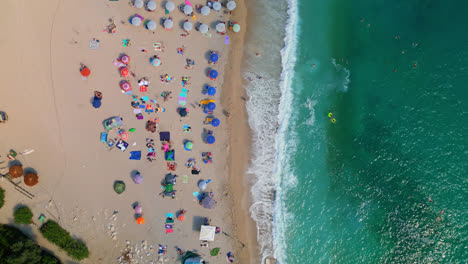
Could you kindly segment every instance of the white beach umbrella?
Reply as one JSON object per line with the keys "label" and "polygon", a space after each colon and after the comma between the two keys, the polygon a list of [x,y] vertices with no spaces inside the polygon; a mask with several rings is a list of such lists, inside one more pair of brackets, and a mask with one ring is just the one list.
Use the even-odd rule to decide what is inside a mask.
{"label": "white beach umbrella", "polygon": [[153,1],[148,1],[146,5],[146,8],[151,11],[154,11],[155,10],[157,6],[155,2]]}
{"label": "white beach umbrella", "polygon": [[207,6],[203,6],[201,9],[201,14],[205,16],[209,15],[210,13],[210,8]]}
{"label": "white beach umbrella", "polygon": [[228,10],[234,10],[236,7],[236,3],[233,1],[229,1],[226,6]]}
{"label": "white beach umbrella", "polygon": [[217,2],[214,2],[212,6],[213,8],[213,10],[218,11],[220,11],[222,6],[221,7],[221,3]]}
{"label": "white beach umbrella", "polygon": [[191,6],[187,5],[185,5],[183,9],[184,13],[187,15],[191,14],[192,12],[193,14],[193,8]]}
{"label": "white beach umbrella", "polygon": [[132,18],[131,23],[131,24],[135,26],[139,26],[141,23],[142,22],[140,18],[136,16]]}
{"label": "white beach umbrella", "polygon": [[184,30],[188,31],[192,30],[193,26],[191,22],[187,21],[183,24],[183,26]]}
{"label": "white beach umbrella", "polygon": [[149,20],[146,25],[147,29],[152,31],[156,29],[157,27],[157,25],[155,21],[151,20]]}
{"label": "white beach umbrella", "polygon": [[138,8],[142,8],[144,4],[143,1],[144,0],[135,0],[133,6],[134,4],[134,7]]}
{"label": "white beach umbrella", "polygon": [[169,19],[166,19],[164,22],[164,27],[167,29],[171,29],[173,26],[173,21]]}
{"label": "white beach umbrella", "polygon": [[226,28],[224,23],[218,23],[216,26],[216,30],[219,32],[225,32],[225,30]]}
{"label": "white beach umbrella", "polygon": [[233,31],[235,32],[239,32],[240,30],[240,25],[236,23],[236,24],[233,25]]}
{"label": "white beach umbrella", "polygon": [[207,25],[205,24],[201,24],[199,28],[199,31],[204,34],[205,33],[207,33],[209,29]]}
{"label": "white beach umbrella", "polygon": [[165,8],[169,11],[173,11],[175,9],[175,5],[172,1],[168,1],[167,3],[166,1]]}

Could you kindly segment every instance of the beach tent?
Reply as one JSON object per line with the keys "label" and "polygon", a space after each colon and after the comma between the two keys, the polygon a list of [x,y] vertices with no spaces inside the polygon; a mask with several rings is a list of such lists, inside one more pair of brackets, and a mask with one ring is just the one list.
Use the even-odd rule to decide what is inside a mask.
{"label": "beach tent", "polygon": [[29,186],[33,186],[37,184],[38,182],[38,175],[34,173],[29,173],[24,176],[24,183]]}
{"label": "beach tent", "polygon": [[173,11],[175,8],[175,4],[171,1],[167,1],[169,2],[166,2],[165,6],[166,10],[171,11]]}
{"label": "beach tent", "polygon": [[155,21],[151,20],[149,20],[148,22],[147,20],[146,27],[147,29],[152,31],[156,29],[157,27],[157,25]]}
{"label": "beach tent", "polygon": [[139,26],[140,25],[142,21],[140,17],[136,16],[134,16],[131,20],[131,24],[135,26]]}
{"label": "beach tent", "polygon": [[141,184],[143,182],[143,178],[141,174],[139,173],[135,174],[132,178],[132,180],[133,180],[135,184]]}
{"label": "beach tent", "polygon": [[206,138],[206,142],[209,144],[213,144],[215,141],[215,137],[211,135],[210,135]]}
{"label": "beach tent", "polygon": [[206,24],[201,24],[199,27],[199,31],[204,34],[208,32],[209,28]]}
{"label": "beach tent", "polygon": [[226,6],[228,10],[232,10],[231,11],[235,9],[236,7],[236,3],[233,1],[229,1]]}
{"label": "beach tent", "polygon": [[201,201],[200,200],[200,204],[205,208],[208,209],[212,209],[215,205],[216,203],[213,198],[207,195],[204,195]]}
{"label": "beach tent", "polygon": [[161,132],[159,133],[160,137],[160,141],[170,141],[170,132]]}
{"label": "beach tent", "polygon": [[124,192],[126,188],[125,183],[122,181],[115,181],[114,185],[114,189],[117,194],[120,194]]}
{"label": "beach tent", "polygon": [[201,11],[201,14],[205,16],[206,16],[210,14],[210,8],[207,6],[203,6],[200,11]]}
{"label": "beach tent", "polygon": [[22,165],[14,165],[9,168],[9,173],[12,178],[18,178],[22,176],[23,176],[23,170]]}
{"label": "beach tent", "polygon": [[146,5],[147,10],[152,11],[154,11],[155,10],[157,6],[155,2],[151,0],[147,2]]}
{"label": "beach tent", "polygon": [[201,227],[199,240],[204,241],[214,241],[215,235],[216,227],[213,226],[203,225]]}
{"label": "beach tent", "polygon": [[184,22],[183,26],[184,30],[189,31],[191,31],[193,27],[192,23],[189,21],[185,21],[187,22]]}
{"label": "beach tent", "polygon": [[167,29],[172,29],[173,25],[173,21],[170,19],[166,19],[164,22],[164,27]]}
{"label": "beach tent", "polygon": [[220,2],[214,2],[212,6],[213,10],[218,11],[220,11],[222,6]]}
{"label": "beach tent", "polygon": [[207,182],[203,180],[201,180],[198,184],[199,189],[201,190],[205,190],[207,187]]}
{"label": "beach tent", "polygon": [[184,14],[189,15],[193,13],[193,7],[189,5],[185,5],[183,8],[183,10]]}
{"label": "beach tent", "polygon": [[123,126],[123,119],[119,117],[112,117],[103,121],[103,123],[104,127],[108,130],[110,130],[114,128],[121,128],[119,127]]}
{"label": "beach tent", "polygon": [[217,53],[213,53],[210,55],[210,59],[208,59],[212,62],[217,62],[219,59],[219,57]]}
{"label": "beach tent", "polygon": [[211,122],[212,126],[214,127],[218,127],[220,124],[220,120],[216,118],[213,118]]}
{"label": "beach tent", "polygon": [[190,251],[187,251],[183,258],[181,263],[184,264],[205,264],[205,262],[201,256],[197,254]]}
{"label": "beach tent", "polygon": [[216,26],[216,30],[219,32],[225,32],[226,26],[225,28],[225,23],[218,23]]}
{"label": "beach tent", "polygon": [[166,152],[165,155],[165,160],[168,161],[174,161],[175,159],[175,154],[174,150],[170,150]]}
{"label": "beach tent", "polygon": [[138,8],[142,8],[144,4],[143,1],[144,0],[135,0],[133,4],[134,6],[134,7]]}

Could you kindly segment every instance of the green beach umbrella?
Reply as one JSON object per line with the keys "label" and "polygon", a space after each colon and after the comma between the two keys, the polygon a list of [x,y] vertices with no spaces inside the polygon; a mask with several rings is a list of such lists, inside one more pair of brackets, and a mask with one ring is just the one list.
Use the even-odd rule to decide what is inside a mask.
{"label": "green beach umbrella", "polygon": [[192,150],[193,147],[193,143],[191,141],[187,141],[184,145],[184,147],[188,150]]}
{"label": "green beach umbrella", "polygon": [[168,192],[172,192],[173,190],[173,184],[167,184],[165,187],[165,191]]}

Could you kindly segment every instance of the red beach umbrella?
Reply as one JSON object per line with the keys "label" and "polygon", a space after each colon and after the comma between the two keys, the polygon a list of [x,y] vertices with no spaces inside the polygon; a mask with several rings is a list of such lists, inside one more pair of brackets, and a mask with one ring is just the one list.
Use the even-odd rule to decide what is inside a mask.
{"label": "red beach umbrella", "polygon": [[136,221],[138,225],[144,224],[145,223],[145,219],[142,217],[138,217]]}
{"label": "red beach umbrella", "polygon": [[87,77],[89,76],[91,72],[89,68],[85,66],[83,66],[80,71],[80,74],[81,72],[82,76]]}
{"label": "red beach umbrella", "polygon": [[129,75],[129,71],[126,67],[122,67],[120,70],[120,73],[122,77],[127,77]]}

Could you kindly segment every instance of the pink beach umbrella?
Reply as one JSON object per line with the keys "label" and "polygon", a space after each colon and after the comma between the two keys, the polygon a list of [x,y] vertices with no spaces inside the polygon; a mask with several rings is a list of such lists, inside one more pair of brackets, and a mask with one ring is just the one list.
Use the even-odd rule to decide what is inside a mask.
{"label": "pink beach umbrella", "polygon": [[136,205],[134,209],[135,209],[135,214],[137,214],[141,215],[142,213],[142,207],[140,205]]}
{"label": "pink beach umbrella", "polygon": [[124,55],[121,56],[120,61],[124,64],[128,64],[130,62],[130,58],[129,56],[124,54]]}
{"label": "pink beach umbrella", "polygon": [[143,182],[143,178],[141,174],[139,173],[135,175],[132,179],[133,180],[135,184],[141,184]]}

